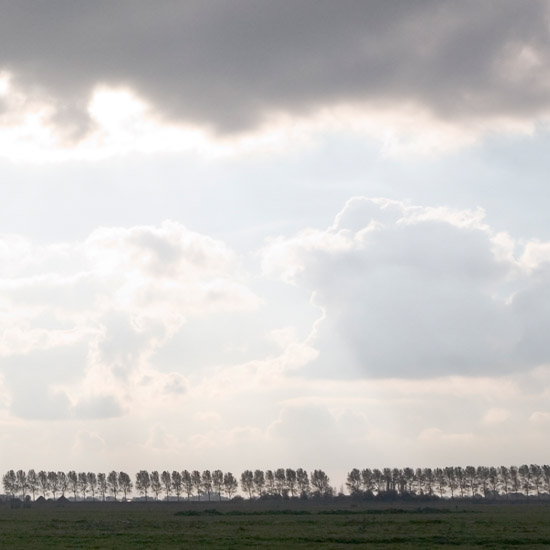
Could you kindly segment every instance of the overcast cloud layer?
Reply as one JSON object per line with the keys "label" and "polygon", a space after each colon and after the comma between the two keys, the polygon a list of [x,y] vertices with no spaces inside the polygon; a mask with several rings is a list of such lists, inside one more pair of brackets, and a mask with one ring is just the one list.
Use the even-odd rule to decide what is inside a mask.
{"label": "overcast cloud layer", "polygon": [[310,117],[324,110],[348,106],[367,111],[411,108],[445,121],[473,125],[493,120],[521,121],[548,115],[550,106],[548,2],[539,0],[439,1],[301,1],[257,2],[246,0],[178,3],[162,1],[154,4],[144,1],[92,2],[53,0],[49,2],[4,2],[0,27],[0,68],[12,75],[14,86],[31,99],[49,105],[53,122],[76,137],[91,126],[87,108],[96,87],[130,88],[167,120],[205,127],[222,134],[254,130],[277,115]]}

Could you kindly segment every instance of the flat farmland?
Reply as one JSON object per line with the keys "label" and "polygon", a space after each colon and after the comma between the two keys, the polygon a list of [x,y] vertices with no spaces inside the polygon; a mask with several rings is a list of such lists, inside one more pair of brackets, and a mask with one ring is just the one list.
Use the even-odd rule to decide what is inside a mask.
{"label": "flat farmland", "polygon": [[357,547],[376,549],[476,548],[499,549],[507,548],[550,549],[550,505],[546,503],[496,504],[458,504],[447,502],[426,506],[395,504],[383,507],[370,503],[344,507],[306,502],[296,503],[262,503],[171,503],[67,504],[63,506],[35,506],[29,509],[12,509],[6,505],[0,507],[0,548],[43,549],[49,548],[62,549],[231,549],[339,549]]}

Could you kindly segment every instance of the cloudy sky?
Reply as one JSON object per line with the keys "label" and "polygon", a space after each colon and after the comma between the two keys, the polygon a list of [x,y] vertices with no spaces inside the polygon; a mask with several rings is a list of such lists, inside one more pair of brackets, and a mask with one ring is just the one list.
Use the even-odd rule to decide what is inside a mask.
{"label": "cloudy sky", "polygon": [[338,486],[352,467],[548,463],[550,415],[550,187],[550,4],[544,0],[370,0],[186,1],[3,1],[0,30],[0,468],[110,470],[221,468],[239,474],[244,468],[322,467]]}

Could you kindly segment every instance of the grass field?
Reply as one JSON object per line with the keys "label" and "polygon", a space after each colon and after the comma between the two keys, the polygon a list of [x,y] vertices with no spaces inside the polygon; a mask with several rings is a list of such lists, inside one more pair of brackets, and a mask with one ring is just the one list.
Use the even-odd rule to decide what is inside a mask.
{"label": "grass field", "polygon": [[282,503],[275,507],[267,503],[252,507],[247,503],[236,505],[227,503],[137,504],[69,504],[63,507],[49,506],[13,510],[6,506],[0,507],[0,548],[23,549],[192,549],[196,548],[221,549],[342,549],[346,548],[393,549],[483,548],[488,549],[520,548],[525,549],[550,549],[550,504],[537,503],[509,504],[458,504],[446,502],[427,507],[397,503],[383,508],[372,503],[337,509],[329,504],[323,506],[310,503],[294,504],[292,509]]}

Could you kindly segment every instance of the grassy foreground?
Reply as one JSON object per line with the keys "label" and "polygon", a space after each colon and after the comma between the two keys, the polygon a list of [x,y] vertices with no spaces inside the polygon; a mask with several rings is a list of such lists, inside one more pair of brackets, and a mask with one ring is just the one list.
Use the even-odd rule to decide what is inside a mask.
{"label": "grassy foreground", "polygon": [[324,549],[333,550],[356,547],[375,549],[432,549],[445,548],[468,549],[474,548],[503,549],[509,548],[550,549],[550,505],[539,503],[476,505],[444,502],[433,508],[396,504],[382,508],[373,504],[361,504],[344,509],[305,503],[290,509],[282,503],[278,507],[264,503],[258,506],[208,503],[172,504],[108,504],[104,505],[72,504],[63,507],[51,506],[12,510],[7,506],[0,507],[0,548],[25,549],[190,549]]}

